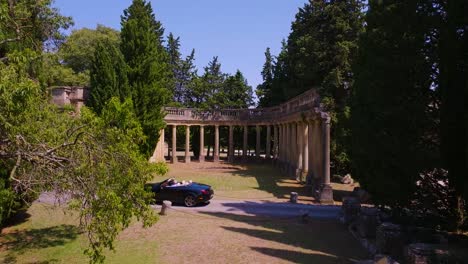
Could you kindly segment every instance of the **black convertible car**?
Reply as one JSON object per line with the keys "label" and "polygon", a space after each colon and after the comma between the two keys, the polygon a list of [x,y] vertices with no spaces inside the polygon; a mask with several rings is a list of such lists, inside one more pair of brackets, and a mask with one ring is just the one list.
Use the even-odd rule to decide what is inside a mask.
{"label": "black convertible car", "polygon": [[162,201],[166,200],[170,201],[174,203],[178,203],[183,204],[188,207],[191,207],[201,203],[206,203],[212,198],[214,193],[212,188],[208,185],[192,182],[191,181],[187,182],[177,182],[175,179],[171,178],[158,183],[151,184],[151,191],[154,193],[156,201]]}

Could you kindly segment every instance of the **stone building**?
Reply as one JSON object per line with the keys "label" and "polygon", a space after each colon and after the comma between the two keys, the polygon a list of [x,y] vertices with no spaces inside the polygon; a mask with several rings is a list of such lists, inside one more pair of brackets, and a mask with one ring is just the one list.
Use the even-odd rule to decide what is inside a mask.
{"label": "stone building", "polygon": [[89,97],[89,90],[87,87],[67,86],[56,86],[58,87],[53,87],[49,89],[52,95],[51,102],[61,107],[64,107],[68,105],[72,106],[75,110],[75,112],[79,113],[80,109],[86,102]]}
{"label": "stone building", "polygon": [[[205,145],[205,127],[212,126],[215,132],[214,139],[214,163],[219,161],[220,138],[219,127],[224,126],[229,128],[228,143],[228,161],[233,162],[236,154],[234,150],[234,127],[243,127],[243,146],[242,151],[237,153],[247,160],[248,136],[248,127],[256,127],[256,138],[255,155],[257,159],[263,159],[275,161],[287,175],[294,177],[299,181],[305,181],[312,183],[315,196],[321,203],[333,203],[333,193],[330,184],[330,116],[322,109],[320,98],[314,88],[284,103],[274,107],[251,109],[232,109],[204,111],[198,109],[165,107],[166,115],[164,119],[167,124],[166,128],[160,131],[160,138],[149,162],[164,162],[167,149],[171,146],[170,162],[177,163],[176,151],[178,146],[176,134],[178,125],[185,127],[185,152],[184,159],[188,164],[192,159],[190,152],[190,128],[196,126],[200,127],[200,147]],[[89,90],[85,87],[55,87],[51,89],[52,97],[52,102],[60,106],[72,105],[77,113],[84,104],[89,96]],[[165,129],[171,129],[171,141],[166,144],[164,136]],[[201,147],[199,157],[195,157],[200,163],[205,161],[205,149]],[[266,131],[265,145],[262,149],[261,130],[262,126]],[[261,149],[265,150],[264,155],[260,155]]]}

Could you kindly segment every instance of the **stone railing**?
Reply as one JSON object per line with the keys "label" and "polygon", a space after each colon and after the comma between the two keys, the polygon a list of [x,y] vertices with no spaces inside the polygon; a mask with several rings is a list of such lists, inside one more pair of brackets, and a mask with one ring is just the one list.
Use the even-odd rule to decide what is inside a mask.
{"label": "stone railing", "polygon": [[166,114],[165,121],[169,123],[176,122],[209,123],[221,123],[225,122],[240,123],[265,122],[273,122],[281,118],[298,113],[308,111],[312,111],[316,108],[320,108],[320,99],[315,89],[312,89],[284,103],[274,107],[251,109],[232,109],[210,110],[203,110],[190,108],[164,107]]}

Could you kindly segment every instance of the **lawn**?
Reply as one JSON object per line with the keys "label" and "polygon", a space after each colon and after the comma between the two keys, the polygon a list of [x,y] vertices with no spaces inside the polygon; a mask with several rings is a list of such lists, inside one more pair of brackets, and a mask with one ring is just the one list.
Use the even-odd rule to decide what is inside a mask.
{"label": "lawn", "polygon": [[[143,229],[139,223],[134,223],[117,238],[116,252],[106,252],[107,263],[191,263],[195,262],[224,263],[350,263],[355,259],[365,258],[365,253],[341,224],[310,219],[307,223],[298,218],[286,219],[264,218],[256,216],[242,216],[223,213],[194,213],[172,209],[167,216],[161,216],[159,222],[149,229]],[[23,222],[3,229],[0,238],[0,263],[87,263],[87,258],[82,254],[86,246],[86,237],[78,232],[76,215],[53,206],[35,202],[29,209]],[[309,203],[314,201],[307,196],[308,189],[282,176],[275,167],[264,165],[248,166],[210,163],[200,164],[180,164],[172,166],[169,175],[162,177],[155,177],[154,182],[170,177],[176,177],[180,180],[191,180],[213,185],[218,199],[242,199],[246,198],[280,200],[288,199],[289,191],[296,191],[300,193],[300,202]]]}

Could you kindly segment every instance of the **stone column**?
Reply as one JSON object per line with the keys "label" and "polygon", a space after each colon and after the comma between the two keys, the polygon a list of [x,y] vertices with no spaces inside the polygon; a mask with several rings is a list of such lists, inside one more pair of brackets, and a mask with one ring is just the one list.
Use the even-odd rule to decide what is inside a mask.
{"label": "stone column", "polygon": [[205,160],[205,156],[204,139],[204,127],[202,124],[200,127],[200,145],[199,160],[200,162],[204,162]]}
{"label": "stone column", "polygon": [[301,123],[297,123],[296,128],[297,128],[296,133],[297,144],[295,145],[297,146],[296,151],[296,180],[300,182],[301,181],[302,181],[302,171],[303,147],[303,140],[304,142],[303,135],[303,124]]}
{"label": "stone column", "polygon": [[329,116],[327,117],[322,119],[322,136],[323,142],[322,140],[323,170],[323,186],[320,195],[320,202],[330,204],[328,203],[333,203],[333,192],[332,188],[330,184],[330,128],[331,124]]}
{"label": "stone column", "polygon": [[271,157],[271,126],[269,125],[267,125],[267,129],[266,146],[266,150],[265,157],[266,159],[270,159]]}
{"label": "stone column", "polygon": [[290,137],[291,135],[291,131],[290,129],[291,127],[289,123],[285,124],[285,132],[286,130],[285,137],[285,147],[284,145],[285,152],[285,156],[286,172],[289,172],[290,164],[290,159],[291,141]]}
{"label": "stone column", "polygon": [[185,161],[186,163],[190,163],[191,160],[190,155],[190,127],[188,124],[186,127],[186,132],[185,149]]}
{"label": "stone column", "polygon": [[291,145],[291,163],[292,167],[291,174],[293,176],[295,176],[297,167],[297,162],[296,158],[297,154],[297,140],[296,142],[297,137],[295,136],[297,136],[296,131],[297,133],[297,128],[296,123],[291,123],[291,136],[290,138],[291,142],[290,147]]}
{"label": "stone column", "polygon": [[273,152],[273,157],[274,159],[278,159],[278,150],[279,142],[278,129],[278,125],[274,125],[274,132],[273,139],[274,137]]}
{"label": "stone column", "polygon": [[228,160],[229,162],[233,162],[234,160],[234,149],[233,132],[234,128],[231,124],[231,126],[229,126],[229,143],[228,156]]}
{"label": "stone column", "polygon": [[178,126],[174,125],[172,127],[172,150],[171,161],[172,163],[176,163],[178,162],[177,157],[177,127]]}
{"label": "stone column", "polygon": [[164,151],[165,147],[164,140],[164,129],[161,129],[159,133],[160,133],[160,136],[155,149],[153,153],[152,157],[150,157],[149,162],[165,162]]}
{"label": "stone column", "polygon": [[302,137],[303,141],[302,150],[303,155],[302,156],[302,174],[301,181],[305,181],[306,178],[308,174],[309,168],[309,138],[308,136],[309,126],[307,122],[303,124]]}
{"label": "stone column", "polygon": [[313,184],[313,180],[315,176],[314,174],[315,172],[314,161],[315,157],[314,148],[315,147],[314,142],[314,122],[315,121],[311,120],[308,123],[308,173],[307,177],[308,179],[306,180],[307,184]]}
{"label": "stone column", "polygon": [[247,159],[247,155],[248,139],[248,126],[245,125],[243,131],[243,146],[242,157],[243,161],[246,161]]}
{"label": "stone column", "polygon": [[214,162],[218,162],[219,160],[219,125],[215,125],[215,135],[214,152]]}
{"label": "stone column", "polygon": [[256,157],[257,159],[260,158],[260,151],[261,145],[260,138],[261,140],[260,135],[260,125],[256,125]]}

